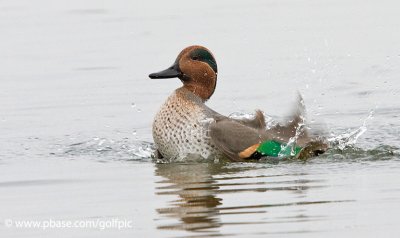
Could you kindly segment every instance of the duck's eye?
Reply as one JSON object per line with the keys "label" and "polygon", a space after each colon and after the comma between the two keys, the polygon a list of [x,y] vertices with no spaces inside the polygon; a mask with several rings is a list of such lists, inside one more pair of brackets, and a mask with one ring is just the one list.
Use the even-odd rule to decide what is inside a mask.
{"label": "duck's eye", "polygon": [[193,56],[192,59],[194,60],[198,60],[200,58],[197,56]]}

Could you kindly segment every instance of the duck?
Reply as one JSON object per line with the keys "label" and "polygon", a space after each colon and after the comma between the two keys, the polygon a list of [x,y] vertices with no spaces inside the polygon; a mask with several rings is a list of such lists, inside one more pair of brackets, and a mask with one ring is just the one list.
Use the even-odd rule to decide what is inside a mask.
{"label": "duck", "polygon": [[218,69],[214,55],[205,46],[194,45],[185,48],[178,55],[172,66],[164,70],[148,75],[152,79],[162,79],[177,78],[184,84],[172,92],[156,114],[152,126],[152,133],[156,149],[156,158],[183,161],[188,158],[210,159],[217,158],[226,158],[232,161],[242,161],[258,159],[265,157],[283,157],[308,158],[322,154],[328,149],[328,145],[322,138],[310,136],[308,130],[304,125],[304,111],[302,107],[294,113],[288,123],[267,127],[264,113],[257,108],[253,118],[238,119],[222,115],[205,105],[215,92],[217,83]]}

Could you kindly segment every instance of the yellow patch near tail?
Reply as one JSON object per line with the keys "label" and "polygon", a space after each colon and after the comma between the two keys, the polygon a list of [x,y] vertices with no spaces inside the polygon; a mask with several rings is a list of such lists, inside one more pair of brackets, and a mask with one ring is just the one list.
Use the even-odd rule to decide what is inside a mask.
{"label": "yellow patch near tail", "polygon": [[260,145],[260,143],[253,145],[244,150],[238,154],[239,156],[239,158],[243,159],[248,158],[255,152]]}

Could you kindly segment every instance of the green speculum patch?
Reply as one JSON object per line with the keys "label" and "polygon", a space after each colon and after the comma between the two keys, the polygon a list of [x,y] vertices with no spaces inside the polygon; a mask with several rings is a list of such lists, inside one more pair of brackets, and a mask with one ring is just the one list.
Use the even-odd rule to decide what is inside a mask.
{"label": "green speculum patch", "polygon": [[301,151],[302,147],[294,145],[293,147],[291,146],[287,146],[287,144],[281,143],[277,141],[273,140],[269,140],[262,143],[261,143],[259,147],[257,148],[257,152],[264,156],[279,157],[288,157],[295,156]]}

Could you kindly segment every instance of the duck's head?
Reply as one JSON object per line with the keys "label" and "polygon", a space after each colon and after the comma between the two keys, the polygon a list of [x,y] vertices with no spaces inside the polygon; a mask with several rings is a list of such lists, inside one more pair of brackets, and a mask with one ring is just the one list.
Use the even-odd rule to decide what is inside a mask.
{"label": "duck's head", "polygon": [[176,59],[173,65],[165,70],[155,73],[150,74],[149,77],[153,79],[172,78],[178,77],[182,82],[186,88],[201,98],[205,101],[209,99],[212,95],[214,93],[217,81],[217,65],[215,59],[210,51],[205,47],[194,45],[196,46],[190,46],[181,51],[181,52]]}

